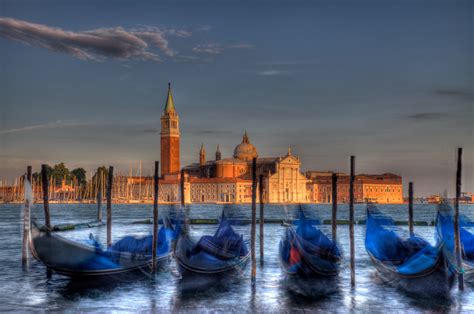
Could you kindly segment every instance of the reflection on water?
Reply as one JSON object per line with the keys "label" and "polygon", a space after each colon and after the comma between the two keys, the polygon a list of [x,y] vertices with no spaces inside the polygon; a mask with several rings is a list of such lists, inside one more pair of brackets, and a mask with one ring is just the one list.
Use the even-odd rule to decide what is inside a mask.
{"label": "reflection on water", "polygon": [[[23,272],[21,268],[21,210],[19,205],[0,205],[2,216],[0,223],[0,259],[2,263],[0,270],[0,311],[9,311],[34,309],[45,310],[117,311],[160,310],[194,311],[198,309],[216,311],[281,311],[288,312],[297,310],[368,311],[474,311],[474,287],[467,286],[463,294],[454,289],[449,300],[435,299],[423,299],[406,295],[380,282],[364,248],[364,226],[356,225],[356,288],[350,288],[350,273],[347,265],[342,269],[336,291],[328,296],[317,298],[305,298],[288,290],[288,284],[282,274],[278,260],[278,244],[284,228],[278,224],[265,224],[265,263],[263,267],[257,264],[257,281],[254,294],[250,284],[250,267],[239,277],[210,280],[181,280],[170,272],[159,273],[155,277],[126,282],[86,282],[73,280],[54,274],[51,279],[47,280],[45,267],[35,261],[30,261],[28,272]],[[152,218],[152,205],[115,205],[113,215],[113,236],[115,240],[127,234],[146,235],[151,234],[151,225],[132,224],[130,222]],[[95,205],[55,205],[51,206],[53,223],[87,222],[96,217]],[[63,236],[78,240],[86,239],[91,231],[102,244],[106,238],[106,227],[61,232]],[[221,211],[219,206],[204,205],[192,207],[189,211],[190,218],[219,218]],[[415,210],[415,220],[432,221],[435,217],[435,207],[430,205],[416,205]],[[266,218],[282,218],[293,213],[293,207],[267,206]],[[310,215],[322,219],[330,219],[330,205],[316,205],[309,208]],[[192,236],[197,238],[205,234],[213,234],[218,225],[193,225],[190,231]],[[406,206],[381,206],[382,210],[394,216],[396,220],[406,220]],[[228,217],[249,219],[250,215],[249,206],[228,209]],[[338,229],[338,237],[345,253],[349,252],[347,226],[341,225]],[[416,227],[415,231],[433,243],[434,227]],[[238,225],[234,229],[248,239],[250,235],[250,225]],[[357,205],[356,219],[365,219],[365,206]],[[462,211],[473,219],[474,207],[464,206]],[[33,211],[41,220],[43,208],[38,204]],[[338,219],[347,219],[347,207],[342,207]],[[160,216],[175,209],[160,206]],[[330,226],[323,226],[324,231],[330,231]]]}

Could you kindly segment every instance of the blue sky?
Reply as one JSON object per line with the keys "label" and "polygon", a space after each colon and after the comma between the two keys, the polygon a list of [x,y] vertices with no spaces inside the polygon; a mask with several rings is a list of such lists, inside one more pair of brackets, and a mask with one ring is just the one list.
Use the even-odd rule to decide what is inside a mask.
{"label": "blue sky", "polygon": [[289,145],[301,158],[304,169],[347,171],[349,154],[357,155],[357,172],[392,172],[403,175],[404,181],[414,180],[416,191],[422,195],[453,190],[456,146],[465,147],[464,190],[474,192],[473,137],[473,4],[469,1],[167,1],[0,1],[0,180],[20,174],[27,164],[55,163],[63,161],[71,168],[81,166],[89,170],[101,164],[114,165],[123,172],[143,161],[145,171],[151,171],[153,161],[159,157],[159,120],[166,96],[167,81],[172,82],[175,103],[181,119],[183,165],[196,161],[202,141],[211,156],[219,143],[224,156],[230,156],[246,128],[261,157],[284,155]]}

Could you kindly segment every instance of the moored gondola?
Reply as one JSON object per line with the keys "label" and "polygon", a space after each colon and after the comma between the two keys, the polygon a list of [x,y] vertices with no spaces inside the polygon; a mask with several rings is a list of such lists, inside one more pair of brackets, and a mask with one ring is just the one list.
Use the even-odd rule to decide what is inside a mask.
{"label": "moored gondola", "polygon": [[367,251],[381,278],[386,282],[408,293],[426,297],[439,296],[448,296],[454,281],[454,271],[446,259],[442,249],[441,243],[435,246],[430,245],[427,241],[420,237],[415,235],[404,238],[399,235],[400,231],[395,225],[394,221],[389,217],[380,213],[380,211],[373,205],[367,206],[367,219],[365,245]]}
{"label": "moored gondola", "polygon": [[[456,262],[454,251],[454,228],[453,209],[448,205],[443,203],[438,206],[438,212],[436,220],[436,235],[438,243],[442,243],[446,256],[453,268],[455,268]],[[462,265],[463,269],[457,271],[462,271],[464,274],[464,280],[470,284],[474,284],[474,235],[470,230],[474,229],[474,224],[467,216],[461,216],[459,221],[460,231]]]}
{"label": "moored gondola", "polygon": [[292,291],[305,296],[320,296],[337,291],[338,285],[338,276],[343,258],[341,249],[336,242],[326,236],[317,226],[319,225],[318,221],[307,219],[300,208],[300,218],[292,225],[288,225],[283,238],[280,242],[279,247],[279,258],[281,267],[284,272],[286,286]]}
{"label": "moored gondola", "polygon": [[248,263],[250,255],[246,242],[243,240],[243,236],[236,233],[233,229],[230,221],[222,214],[219,226],[215,234],[212,236],[207,235],[200,238],[198,242],[193,241],[188,234],[180,236],[177,241],[175,257],[182,278],[196,276],[216,276],[233,275],[241,273]]}
{"label": "moored gondola", "polygon": [[[116,242],[109,249],[102,249],[101,245],[91,235],[87,241],[81,242],[71,240],[63,237],[54,232],[48,231],[43,227],[39,227],[35,219],[32,219],[30,231],[30,250],[33,256],[51,270],[59,274],[73,278],[90,279],[106,279],[113,278],[121,280],[133,279],[140,275],[149,275],[152,267],[152,235],[139,238],[127,236]],[[160,228],[157,246],[157,268],[163,268],[169,263],[174,231],[170,226]]]}

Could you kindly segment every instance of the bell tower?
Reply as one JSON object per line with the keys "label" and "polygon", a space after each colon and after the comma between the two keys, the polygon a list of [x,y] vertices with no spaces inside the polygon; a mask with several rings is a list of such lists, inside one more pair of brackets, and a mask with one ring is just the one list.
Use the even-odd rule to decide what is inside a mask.
{"label": "bell tower", "polygon": [[180,141],[179,122],[179,118],[175,108],[171,91],[171,86],[168,82],[168,92],[165,107],[161,119],[161,175],[163,176],[169,174],[178,173],[180,170]]}

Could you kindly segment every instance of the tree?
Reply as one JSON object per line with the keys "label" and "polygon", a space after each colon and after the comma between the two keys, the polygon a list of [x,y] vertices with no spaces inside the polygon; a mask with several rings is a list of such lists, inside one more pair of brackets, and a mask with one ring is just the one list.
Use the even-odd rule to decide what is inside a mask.
{"label": "tree", "polygon": [[85,186],[87,183],[86,174],[86,170],[82,168],[75,168],[77,169],[73,169],[70,173],[71,176],[77,179],[79,187],[80,186]]}
{"label": "tree", "polygon": [[[38,181],[42,180],[41,173],[41,171],[40,171],[32,174],[33,181],[34,180],[38,182]],[[48,178],[50,178],[52,176],[53,172],[53,168],[51,166],[47,165],[46,166],[46,170]]]}
{"label": "tree", "polygon": [[70,173],[68,167],[67,169],[65,165],[62,161],[61,163],[55,165],[53,169],[53,173],[52,174],[55,182],[54,185],[57,186],[59,182],[64,179],[65,179],[67,183],[70,179]]}

